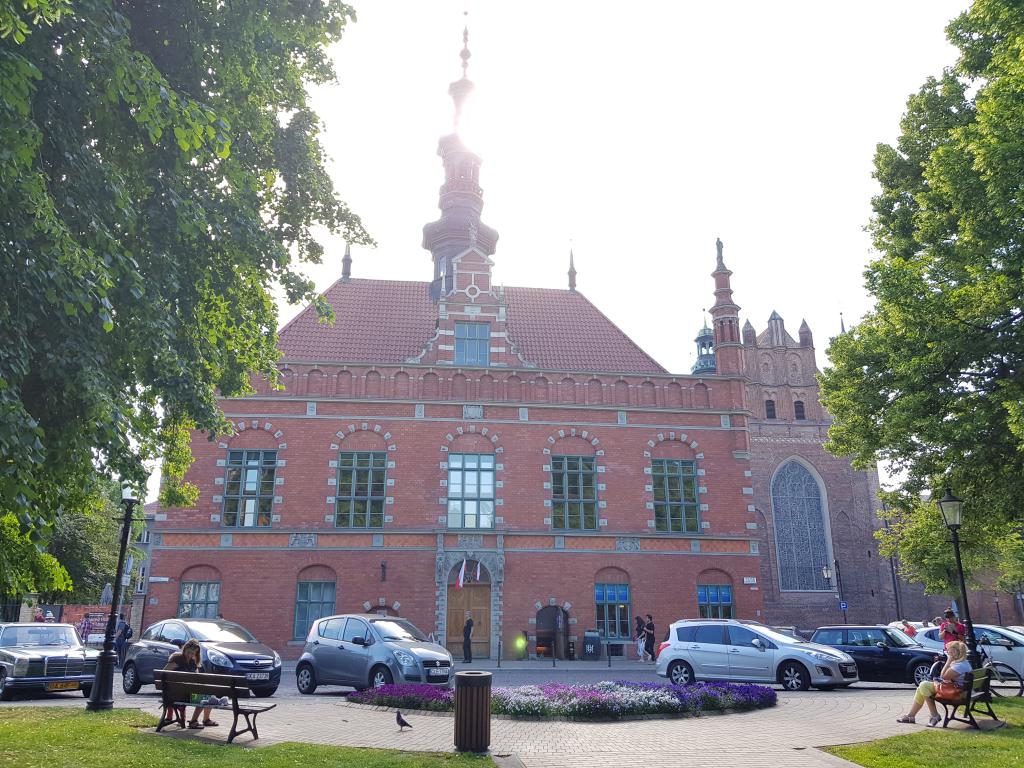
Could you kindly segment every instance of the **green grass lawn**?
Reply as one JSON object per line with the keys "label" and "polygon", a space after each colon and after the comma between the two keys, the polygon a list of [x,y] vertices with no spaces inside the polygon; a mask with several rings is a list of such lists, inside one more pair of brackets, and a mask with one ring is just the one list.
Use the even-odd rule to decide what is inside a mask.
{"label": "green grass lawn", "polygon": [[487,768],[494,765],[490,758],[454,754],[418,753],[299,744],[282,744],[251,750],[240,745],[209,744],[192,739],[173,738],[135,730],[141,727],[157,725],[154,717],[134,709],[118,709],[97,714],[81,709],[32,707],[0,708],[0,766],[15,766],[21,768],[190,768],[278,768],[334,766],[352,768]]}
{"label": "green grass lawn", "polygon": [[[1008,723],[1006,727],[988,731],[962,730],[960,725],[954,723],[947,729],[907,725],[909,734],[867,743],[827,748],[832,754],[869,768],[940,768],[944,766],[961,765],[973,768],[1010,768],[1024,764],[1024,699],[1019,698],[998,698],[993,706],[998,717]],[[924,717],[918,715],[918,721],[927,722],[927,711],[923,710]],[[990,719],[977,716],[982,725]]]}

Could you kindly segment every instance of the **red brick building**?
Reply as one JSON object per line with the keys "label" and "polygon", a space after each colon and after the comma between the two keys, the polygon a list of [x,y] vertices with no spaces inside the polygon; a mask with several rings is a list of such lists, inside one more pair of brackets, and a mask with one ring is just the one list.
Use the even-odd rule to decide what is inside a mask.
{"label": "red brick building", "polygon": [[[824,581],[821,566],[840,561],[851,619],[894,619],[894,578],[874,550],[875,478],[822,451],[829,418],[818,402],[813,341],[805,324],[794,341],[776,314],[763,334],[740,324],[720,241],[713,276],[713,323],[696,338],[700,355],[693,373],[670,373],[643,351],[577,290],[571,262],[568,290],[494,286],[491,275],[498,234],[481,221],[480,161],[454,133],[439,140],[444,171],[439,220],[424,227],[423,245],[434,257],[431,281],[355,280],[347,250],[340,279],[325,293],[337,316],[334,326],[322,325],[309,307],[280,330],[282,390],[258,381],[254,395],[222,401],[235,435],[210,442],[203,433],[193,436],[195,463],[186,478],[201,489],[195,508],[157,510],[145,622],[176,615],[223,615],[244,624],[287,656],[295,657],[312,620],[327,613],[371,610],[399,613],[456,648],[467,609],[476,621],[476,656],[512,655],[525,632],[532,652],[564,654],[588,627],[628,643],[634,616],[652,613],[661,627],[680,617],[733,616],[809,627],[837,618],[835,585]],[[464,78],[451,87],[458,111],[471,83]]]}

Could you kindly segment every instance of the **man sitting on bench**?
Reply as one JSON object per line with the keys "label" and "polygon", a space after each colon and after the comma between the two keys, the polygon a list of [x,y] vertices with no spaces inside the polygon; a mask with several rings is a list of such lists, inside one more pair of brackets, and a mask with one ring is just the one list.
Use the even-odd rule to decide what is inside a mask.
{"label": "man sitting on bench", "polygon": [[[192,639],[187,641],[181,648],[181,650],[171,655],[163,669],[186,672],[202,672],[201,657],[201,647],[197,640]],[[211,708],[196,706],[192,718],[188,723],[187,727],[193,729],[200,729],[206,726],[215,726],[220,725],[210,718]],[[175,713],[168,708],[164,710],[163,720],[168,721],[173,720]],[[204,718],[201,724],[199,721],[201,711]],[[181,719],[184,720],[184,712],[181,712]]]}

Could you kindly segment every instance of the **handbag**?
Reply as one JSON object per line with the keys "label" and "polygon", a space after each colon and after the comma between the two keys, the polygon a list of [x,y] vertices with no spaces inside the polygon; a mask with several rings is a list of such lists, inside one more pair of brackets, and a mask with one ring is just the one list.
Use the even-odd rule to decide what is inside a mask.
{"label": "handbag", "polygon": [[940,700],[953,701],[961,698],[964,690],[958,686],[953,682],[946,680],[935,683],[935,698]]}

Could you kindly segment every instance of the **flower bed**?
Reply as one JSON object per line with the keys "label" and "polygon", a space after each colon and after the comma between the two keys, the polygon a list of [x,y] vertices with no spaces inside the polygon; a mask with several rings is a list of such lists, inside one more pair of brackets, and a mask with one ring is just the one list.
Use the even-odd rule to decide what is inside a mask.
{"label": "flower bed", "polygon": [[[492,713],[524,718],[614,719],[649,715],[692,716],[714,711],[758,709],[775,705],[777,700],[775,690],[765,686],[719,682],[699,683],[687,686],[629,681],[607,681],[594,684],[569,685],[558,683],[512,687],[497,687],[492,690]],[[454,709],[454,691],[424,685],[407,684],[384,686],[348,695],[349,702],[407,709],[450,711]]]}

